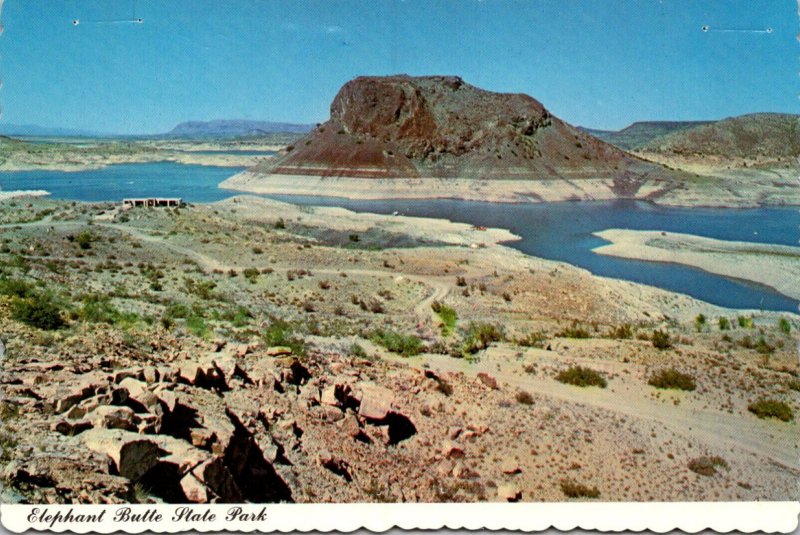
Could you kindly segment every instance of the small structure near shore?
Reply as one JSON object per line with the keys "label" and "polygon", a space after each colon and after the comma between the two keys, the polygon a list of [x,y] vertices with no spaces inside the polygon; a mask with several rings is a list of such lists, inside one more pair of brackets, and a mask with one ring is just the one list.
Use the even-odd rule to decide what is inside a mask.
{"label": "small structure near shore", "polygon": [[182,198],[127,198],[122,201],[122,207],[135,207],[139,206],[150,207],[180,207],[183,203]]}

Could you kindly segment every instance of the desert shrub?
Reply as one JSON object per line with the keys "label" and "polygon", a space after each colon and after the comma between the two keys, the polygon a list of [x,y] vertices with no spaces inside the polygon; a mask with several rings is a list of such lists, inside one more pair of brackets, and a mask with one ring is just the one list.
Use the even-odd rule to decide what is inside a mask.
{"label": "desert shrub", "polygon": [[196,336],[203,338],[207,336],[209,332],[209,328],[205,320],[202,316],[193,314],[186,318],[186,328]]}
{"label": "desert shrub", "polygon": [[702,331],[705,326],[707,322],[707,319],[705,315],[701,313],[697,315],[694,322],[696,332],[697,331],[698,332]]}
{"label": "desert shrub", "polygon": [[21,279],[2,277],[0,279],[0,295],[4,295],[13,297],[24,298],[32,297],[35,293],[33,285]]}
{"label": "desert shrub", "polygon": [[630,324],[626,324],[620,325],[611,331],[610,337],[616,339],[629,339],[633,338],[633,328]]}
{"label": "desert shrub", "polygon": [[33,327],[44,330],[53,330],[58,329],[65,325],[64,319],[61,314],[62,310],[60,305],[55,302],[48,294],[40,294],[33,297],[25,298],[16,298],[12,301],[11,310],[12,318]]}
{"label": "desert shrub", "polygon": [[274,228],[279,229],[285,229],[286,225],[284,220],[281,216],[274,224]]}
{"label": "desert shrub", "polygon": [[787,335],[790,334],[791,329],[791,325],[789,321],[785,318],[780,318],[778,321],[778,328],[782,333]]}
{"label": "desert shrub", "polygon": [[305,341],[295,335],[292,326],[287,322],[278,318],[272,318],[270,323],[263,333],[262,337],[268,346],[280,346],[289,347],[294,355],[305,356],[307,348]]}
{"label": "desert shrub", "polygon": [[763,336],[758,339],[754,347],[757,352],[763,355],[769,355],[774,352],[775,348],[767,342]]}
{"label": "desert shrub", "polygon": [[750,315],[750,317],[744,316],[738,316],[737,319],[738,324],[740,328],[746,328],[750,329],[754,327],[753,319]]}
{"label": "desert shrub", "polygon": [[703,456],[689,461],[688,466],[689,469],[697,474],[709,477],[715,475],[717,472],[717,468],[728,469],[728,464],[725,460],[718,456],[709,457]]}
{"label": "desert shrub", "polygon": [[360,241],[360,238],[358,234],[349,234],[348,238],[350,242],[356,243]]}
{"label": "desert shrub", "polygon": [[413,335],[406,335],[389,330],[378,330],[373,333],[370,338],[373,342],[384,347],[390,352],[397,353],[404,357],[414,356],[423,352],[424,348],[422,341],[417,337]]}
{"label": "desert shrub", "polygon": [[464,276],[457,276],[456,281],[456,285],[460,287],[464,287],[467,286],[467,282]]}
{"label": "desert shrub", "polygon": [[245,268],[242,273],[243,275],[250,283],[255,284],[257,281],[260,274],[260,270],[258,268],[254,268],[250,267],[251,268]]}
{"label": "desert shrub", "polygon": [[82,306],[78,313],[78,317],[85,322],[114,324],[123,323],[134,323],[138,317],[134,314],[121,312],[112,304],[107,296],[92,294],[82,297]]}
{"label": "desert shrub", "polygon": [[213,291],[217,284],[213,281],[199,281],[188,277],[184,279],[184,287],[188,293],[193,294],[204,300],[212,300],[215,296]]}
{"label": "desert shrub", "polygon": [[431,306],[433,310],[439,317],[442,322],[441,332],[443,336],[447,336],[454,331],[457,320],[457,312],[452,308],[437,301],[434,301]]}
{"label": "desert shrub", "polygon": [[564,329],[556,334],[557,337],[583,339],[589,338],[590,334],[588,330],[582,326],[577,323],[579,322],[573,322],[571,326]]}
{"label": "desert shrub", "polygon": [[675,389],[687,391],[695,391],[696,385],[694,378],[690,375],[681,372],[673,368],[661,370],[652,375],[648,381],[648,384],[657,388],[666,389]]}
{"label": "desert shrub", "polygon": [[800,392],[800,381],[799,381],[795,379],[788,382],[787,387],[792,390]]}
{"label": "desert shrub", "polygon": [[589,487],[583,484],[570,480],[564,479],[560,481],[560,487],[565,496],[572,498],[598,498],[600,495],[600,491],[595,487]]}
{"label": "desert shrub", "polygon": [[726,317],[719,317],[718,320],[719,329],[722,331],[725,331],[730,329],[730,322],[728,318]]}
{"label": "desert shrub", "polygon": [[368,355],[365,349],[361,345],[357,343],[353,343],[350,347],[349,351],[351,355],[356,357],[363,358],[368,358]]}
{"label": "desert shrub", "polygon": [[581,387],[596,386],[602,388],[607,387],[607,381],[601,374],[591,369],[579,366],[573,366],[556,374],[556,380],[563,383]]}
{"label": "desert shrub", "polygon": [[545,333],[541,332],[531,332],[526,335],[516,340],[517,344],[524,347],[532,347],[543,348],[547,341],[547,337]]}
{"label": "desert shrub", "polygon": [[478,322],[471,322],[468,326],[465,334],[462,349],[462,353],[467,354],[473,354],[486,348],[493,342],[504,340],[504,334],[501,328],[493,324]]}
{"label": "desert shrub", "polygon": [[252,249],[253,254],[258,255],[264,254],[263,253],[263,249],[260,247],[255,246]]}
{"label": "desert shrub", "polygon": [[776,418],[782,421],[787,422],[794,420],[793,412],[790,406],[784,402],[771,399],[762,399],[752,403],[748,406],[748,410],[759,418],[763,419],[770,418]]}
{"label": "desert shrub", "polygon": [[78,244],[81,249],[86,250],[90,249],[92,242],[96,240],[93,234],[87,230],[82,231],[74,237],[74,242]]}
{"label": "desert shrub", "polygon": [[671,339],[668,333],[660,330],[656,330],[658,331],[654,331],[651,337],[651,341],[653,346],[658,349],[667,349],[671,347],[672,343]]}
{"label": "desert shrub", "polygon": [[532,395],[526,391],[520,390],[515,394],[515,398],[518,403],[525,405],[532,405],[534,401]]}

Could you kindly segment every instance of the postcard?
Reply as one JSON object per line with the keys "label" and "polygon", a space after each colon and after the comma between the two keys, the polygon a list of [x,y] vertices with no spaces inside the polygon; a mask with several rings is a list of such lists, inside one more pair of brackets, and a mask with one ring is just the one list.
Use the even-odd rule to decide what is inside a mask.
{"label": "postcard", "polygon": [[5,0],[2,7],[0,155],[0,521],[9,531],[135,532],[438,529],[582,529],[793,531],[800,515],[800,124],[797,69],[797,4],[788,0],[748,1],[408,0],[195,0]]}

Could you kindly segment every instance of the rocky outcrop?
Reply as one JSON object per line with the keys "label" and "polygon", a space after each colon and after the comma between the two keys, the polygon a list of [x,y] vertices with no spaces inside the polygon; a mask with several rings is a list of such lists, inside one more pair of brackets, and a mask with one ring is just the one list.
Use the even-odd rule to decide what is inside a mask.
{"label": "rocky outcrop", "polygon": [[663,167],[640,160],[558,119],[529,95],[492,93],[467,84],[460,77],[444,76],[413,77],[400,75],[384,77],[359,77],[344,85],[331,104],[330,119],[294,145],[285,156],[274,162],[262,164],[254,169],[256,173],[323,176],[327,177],[525,179],[612,179],[622,195],[626,195],[644,180],[674,181],[677,175]]}

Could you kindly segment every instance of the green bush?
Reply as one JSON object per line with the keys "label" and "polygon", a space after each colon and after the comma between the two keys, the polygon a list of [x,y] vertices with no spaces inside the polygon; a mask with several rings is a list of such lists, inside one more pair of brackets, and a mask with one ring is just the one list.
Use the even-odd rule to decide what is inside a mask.
{"label": "green bush", "polygon": [[656,348],[661,350],[670,348],[672,345],[671,339],[668,333],[660,330],[653,332],[651,339],[652,345]]}
{"label": "green bush", "polygon": [[250,267],[243,270],[242,274],[250,283],[255,284],[257,281],[260,274],[260,269]]}
{"label": "green bush", "polygon": [[294,335],[294,331],[291,325],[287,322],[277,318],[273,318],[270,324],[263,334],[263,339],[268,346],[282,346],[289,347],[294,355],[301,356],[305,356],[307,348],[305,341]]}
{"label": "green bush", "polygon": [[695,391],[696,385],[694,378],[690,375],[681,372],[672,368],[661,370],[652,375],[648,381],[648,384],[657,388],[666,389],[675,389],[687,391]]}
{"label": "green bush", "polygon": [[707,319],[705,315],[701,313],[696,316],[694,324],[695,325],[695,329],[697,332],[701,332],[705,326],[707,322]]}
{"label": "green bush", "polygon": [[725,331],[730,329],[730,322],[727,317],[719,317],[718,320],[719,329],[722,331]]}
{"label": "green bush", "polygon": [[23,299],[19,298],[14,299],[11,306],[11,312],[12,318],[33,327],[44,330],[53,330],[61,328],[65,323],[61,315],[61,307],[56,303],[47,294],[42,294],[37,296]]}
{"label": "green bush", "polygon": [[781,332],[786,335],[790,334],[791,329],[791,325],[789,321],[785,318],[780,318],[778,321],[778,327]]}
{"label": "green bush", "polygon": [[571,480],[564,479],[560,481],[560,487],[565,496],[572,498],[598,498],[600,495],[600,491],[595,487],[589,487],[583,484],[575,482]]}
{"label": "green bush", "polygon": [[441,330],[443,336],[447,336],[454,331],[457,320],[457,312],[452,308],[437,301],[434,301],[431,306],[433,310],[439,317],[442,322],[442,326]]}
{"label": "green bush", "polygon": [[462,353],[470,355],[487,348],[491,343],[503,340],[505,336],[502,328],[492,324],[480,322],[471,322],[468,326],[464,337],[464,341],[462,347]]}
{"label": "green bush", "polygon": [[423,352],[424,346],[421,340],[417,337],[413,335],[405,335],[389,330],[378,330],[372,334],[370,338],[373,342],[384,347],[390,352],[397,353],[404,357],[414,356]]}
{"label": "green bush", "polygon": [[138,315],[131,313],[125,313],[121,312],[112,305],[109,298],[105,296],[94,294],[90,294],[82,298],[83,303],[81,308],[78,312],[78,317],[85,322],[115,324],[125,323],[129,324],[134,323],[138,320]]}
{"label": "green bush", "polygon": [[34,296],[35,292],[33,285],[21,279],[10,278],[4,277],[0,277],[0,295],[22,298],[28,298]]}
{"label": "green bush", "polygon": [[596,386],[602,388],[607,387],[607,381],[601,374],[591,369],[579,366],[573,366],[558,373],[555,378],[558,381],[563,383],[581,387]]}
{"label": "green bush", "polygon": [[740,316],[738,316],[737,319],[738,324],[740,328],[745,328],[752,329],[754,325],[752,317]]}
{"label": "green bush", "polygon": [[74,238],[75,243],[77,243],[81,249],[86,250],[90,249],[92,242],[96,240],[92,233],[87,230],[83,230]]}
{"label": "green bush", "polygon": [[202,316],[196,315],[190,315],[186,320],[186,328],[196,336],[203,338],[207,336],[209,332],[209,328],[205,320]]}
{"label": "green bush", "polygon": [[782,421],[787,422],[794,420],[793,412],[790,406],[784,402],[771,399],[762,399],[752,403],[748,406],[748,410],[761,419],[772,418],[776,418]]}

